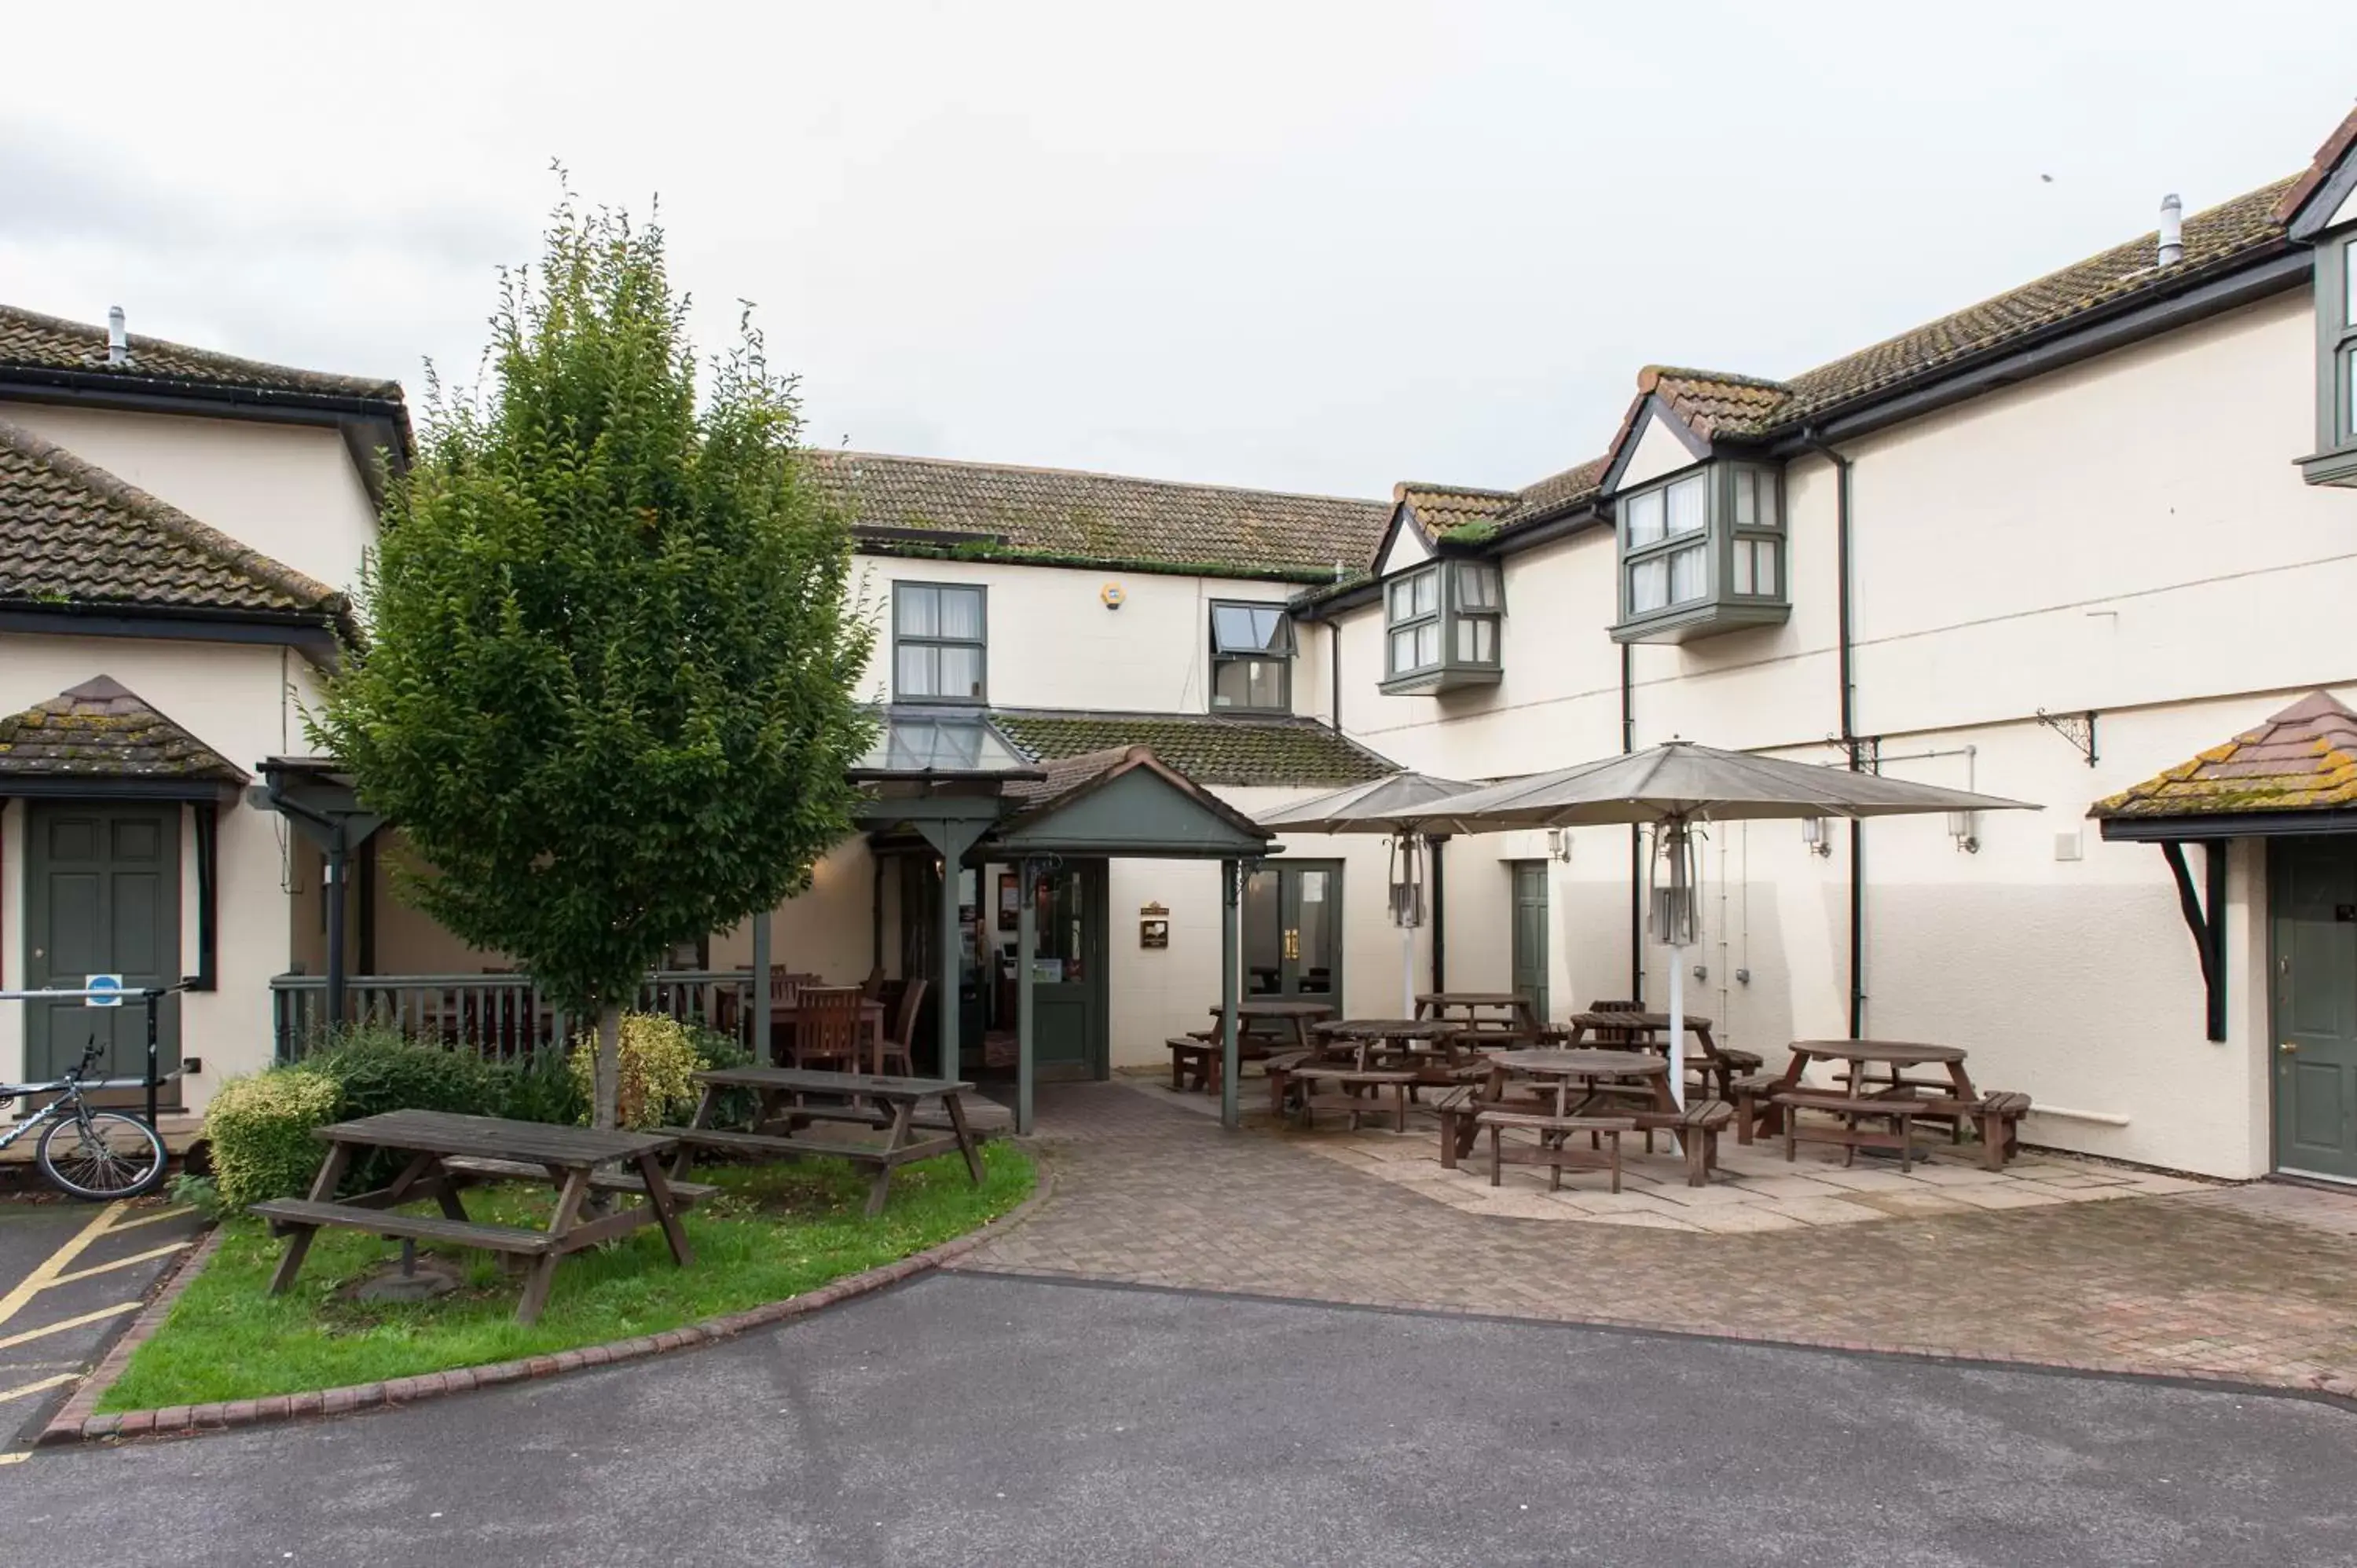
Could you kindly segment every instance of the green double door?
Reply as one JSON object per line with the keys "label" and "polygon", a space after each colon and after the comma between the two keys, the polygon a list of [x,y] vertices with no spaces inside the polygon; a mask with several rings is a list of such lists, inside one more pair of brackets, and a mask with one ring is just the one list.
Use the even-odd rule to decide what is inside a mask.
{"label": "green double door", "polygon": [[[30,989],[81,988],[91,974],[120,973],[125,991],[173,984],[180,976],[180,808],[176,805],[91,804],[37,800],[28,802],[27,832],[25,973]],[[137,1077],[145,1070],[145,1008],[135,999],[107,1009],[47,1003],[27,1004],[27,1076],[52,1078],[75,1065],[92,1038],[102,1047],[102,1070],[110,1077]],[[167,997],[158,1017],[159,1066],[168,1072],[178,1062],[178,1010]]]}
{"label": "green double door", "polygon": [[2357,838],[2320,837],[2270,840],[2268,871],[2274,980],[2272,1058],[2276,1165],[2286,1172],[2357,1182]]}
{"label": "green double door", "polygon": [[1265,864],[1246,877],[1243,898],[1241,936],[1245,993],[1248,997],[1330,1000],[1340,1006],[1341,966],[1341,863],[1338,861],[1286,862]]}

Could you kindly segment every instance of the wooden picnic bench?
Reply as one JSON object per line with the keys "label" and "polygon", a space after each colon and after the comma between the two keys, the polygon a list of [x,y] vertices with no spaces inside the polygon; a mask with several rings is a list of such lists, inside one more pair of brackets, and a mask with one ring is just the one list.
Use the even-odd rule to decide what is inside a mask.
{"label": "wooden picnic bench", "polygon": [[[1843,1147],[1845,1167],[1853,1164],[1858,1148],[1883,1149],[1898,1153],[1902,1174],[1910,1169],[1913,1156],[1912,1122],[1921,1108],[1920,1102],[1906,1097],[1883,1098],[1855,1095],[1847,1092],[1781,1090],[1770,1097],[1771,1103],[1781,1110],[1784,1159],[1793,1161],[1800,1142],[1824,1143]],[[1836,1124],[1803,1123],[1796,1112],[1804,1110],[1824,1112],[1835,1118]],[[1889,1122],[1888,1131],[1876,1131],[1864,1124],[1876,1119]]]}
{"label": "wooden picnic bench", "polygon": [[[1555,1114],[1545,1111],[1515,1111],[1484,1108],[1474,1115],[1476,1127],[1490,1133],[1490,1186],[1501,1186],[1504,1164],[1545,1165],[1550,1170],[1550,1190],[1560,1190],[1563,1168],[1609,1170],[1611,1192],[1619,1194],[1622,1185],[1620,1134],[1636,1130],[1637,1122],[1627,1117]],[[1509,1128],[1537,1133],[1535,1143],[1505,1145],[1503,1134]],[[1592,1147],[1582,1148],[1573,1140],[1581,1132],[1588,1134]]]}
{"label": "wooden picnic bench", "polygon": [[[330,1150],[306,1198],[266,1201],[250,1208],[288,1238],[287,1250],[272,1279],[272,1294],[290,1287],[319,1228],[334,1225],[404,1240],[471,1248],[533,1262],[515,1316],[521,1323],[533,1323],[544,1306],[561,1258],[651,1223],[662,1226],[674,1262],[684,1267],[694,1257],[677,1214],[683,1206],[660,1163],[674,1143],[667,1134],[588,1129],[406,1109],[316,1129]],[[479,1222],[468,1217],[459,1194],[471,1182],[521,1178],[548,1182],[557,1187],[557,1199],[545,1230]],[[339,1200],[336,1192],[358,1155],[374,1148],[411,1156],[387,1187]],[[584,1219],[582,1208],[592,1191],[636,1194],[640,1205]],[[430,1198],[440,1206],[438,1217],[392,1213],[397,1206]],[[605,1168],[624,1164],[636,1167],[636,1176]],[[690,1200],[710,1189],[690,1186]]]}
{"label": "wooden picnic bench", "polygon": [[[705,1149],[760,1158],[838,1157],[874,1171],[866,1212],[871,1218],[883,1211],[892,1172],[900,1165],[954,1151],[963,1155],[974,1186],[985,1181],[977,1139],[967,1123],[961,1097],[974,1087],[966,1081],[748,1066],[694,1073],[704,1092],[691,1126],[662,1130],[677,1147],[673,1174],[684,1175],[694,1150]],[[715,1125],[731,1090],[751,1090],[757,1103],[750,1127],[730,1129]],[[880,1144],[808,1135],[812,1123],[859,1125],[886,1134]],[[916,1112],[922,1102],[938,1099],[943,1117],[921,1120]]]}
{"label": "wooden picnic bench", "polygon": [[[1297,1113],[1301,1126],[1309,1126],[1318,1110],[1347,1111],[1351,1132],[1358,1130],[1361,1116],[1379,1107],[1383,1090],[1390,1090],[1394,1132],[1405,1133],[1408,1093],[1419,1080],[1416,1072],[1402,1069],[1365,1069],[1346,1065],[1302,1065],[1290,1069],[1289,1080],[1302,1089]],[[1333,1086],[1329,1092],[1320,1092],[1321,1086]]]}
{"label": "wooden picnic bench", "polygon": [[[1976,1130],[1986,1167],[1996,1171],[2018,1153],[2018,1123],[2032,1107],[2029,1096],[2015,1091],[1981,1091],[1971,1081],[1962,1047],[1904,1041],[1834,1039],[1794,1042],[1792,1058],[1782,1074],[1749,1074],[1735,1083],[1738,1142],[1749,1142],[1756,1133],[1787,1130],[1797,1111],[1830,1111],[1846,1128],[1860,1128],[1862,1120],[1849,1112],[1849,1101],[1884,1108],[1904,1101],[1912,1108],[1905,1122],[1892,1122],[1893,1133],[1869,1133],[1856,1147],[1889,1149],[1894,1133],[1910,1131],[1917,1120],[1946,1122],[1952,1143],[1959,1142],[1967,1124]],[[1803,1076],[1812,1060],[1841,1066],[1831,1077],[1839,1091],[1813,1090]],[[1801,1136],[1800,1142],[1841,1142],[1822,1129]],[[1815,1103],[1818,1097],[1840,1100],[1838,1106]],[[1912,1144],[1902,1154],[1902,1164],[1912,1162]]]}

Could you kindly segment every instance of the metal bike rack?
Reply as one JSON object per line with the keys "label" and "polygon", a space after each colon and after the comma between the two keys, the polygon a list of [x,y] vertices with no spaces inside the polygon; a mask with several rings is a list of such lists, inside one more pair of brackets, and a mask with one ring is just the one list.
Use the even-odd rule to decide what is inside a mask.
{"label": "metal bike rack", "polygon": [[179,1068],[167,1074],[159,1074],[158,1013],[162,997],[185,989],[185,984],[167,987],[22,990],[0,989],[0,1002],[81,1001],[87,1009],[95,998],[107,998],[117,1004],[136,998],[143,1005],[145,1015],[145,1075],[141,1079],[110,1079],[86,1083],[83,1088],[97,1090],[144,1089],[145,1093],[145,1118],[151,1130],[159,1130],[157,1100],[160,1087],[183,1076]]}

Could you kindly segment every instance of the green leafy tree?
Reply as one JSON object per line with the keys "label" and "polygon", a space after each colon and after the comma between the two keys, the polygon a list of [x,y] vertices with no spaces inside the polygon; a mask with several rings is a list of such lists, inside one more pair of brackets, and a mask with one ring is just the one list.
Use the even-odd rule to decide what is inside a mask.
{"label": "green leafy tree", "polygon": [[872,724],[853,695],[873,644],[872,619],[852,597],[848,525],[802,471],[794,382],[770,371],[748,309],[700,400],[683,299],[669,287],[661,229],[605,209],[579,211],[568,195],[554,211],[541,267],[503,274],[484,386],[471,396],[430,395],[418,462],[390,485],[379,549],[361,588],[368,639],[332,682],[313,739],[350,767],[361,800],[396,822],[433,871],[404,881],[404,894],[467,942],[512,955],[560,1004],[597,1020],[595,1122],[614,1124],[620,1015],[667,948],[722,929],[807,887],[813,861],[850,831],[848,767],[868,742]]}

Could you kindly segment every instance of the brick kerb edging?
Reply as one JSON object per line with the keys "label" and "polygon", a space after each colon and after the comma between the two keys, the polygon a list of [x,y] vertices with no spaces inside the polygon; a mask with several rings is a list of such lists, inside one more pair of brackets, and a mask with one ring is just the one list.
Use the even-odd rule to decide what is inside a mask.
{"label": "brick kerb edging", "polygon": [[103,1391],[120,1377],[134,1352],[160,1328],[178,1299],[221,1243],[219,1229],[189,1253],[181,1267],[36,1440],[40,1446],[130,1437],[187,1435],[416,1402],[421,1400],[630,1361],[715,1343],[886,1288],[953,1261],[1028,1219],[1053,1196],[1052,1167],[1036,1145],[1027,1150],[1036,1169],[1034,1192],[1011,1211],[924,1251],[833,1282],[792,1297],[651,1335],[502,1362],[293,1394],[100,1415],[92,1412]]}

